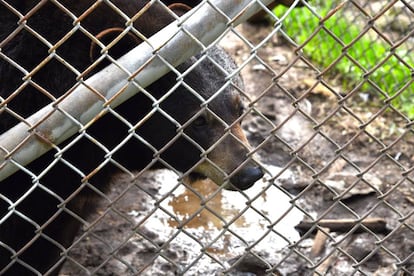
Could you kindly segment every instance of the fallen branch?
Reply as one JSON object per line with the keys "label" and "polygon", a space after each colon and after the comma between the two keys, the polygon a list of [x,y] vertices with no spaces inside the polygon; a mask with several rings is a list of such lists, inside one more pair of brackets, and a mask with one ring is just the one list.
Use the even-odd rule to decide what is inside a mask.
{"label": "fallen branch", "polygon": [[319,230],[318,230],[316,235],[315,236],[313,245],[311,249],[311,255],[312,257],[316,257],[319,256],[323,249],[324,249],[326,241],[328,238],[329,228],[323,228]]}
{"label": "fallen branch", "polygon": [[[295,228],[301,233],[307,232],[315,226],[316,223],[319,227],[328,228],[332,232],[338,232],[345,233],[350,231],[354,227],[360,224],[360,228],[359,226],[355,233],[359,233],[365,231],[361,226],[362,224],[367,228],[376,233],[388,233],[388,229],[386,227],[386,221],[381,218],[367,218],[361,222],[351,219],[323,219],[317,222],[305,221],[300,222]],[[315,232],[318,228],[314,228]]]}

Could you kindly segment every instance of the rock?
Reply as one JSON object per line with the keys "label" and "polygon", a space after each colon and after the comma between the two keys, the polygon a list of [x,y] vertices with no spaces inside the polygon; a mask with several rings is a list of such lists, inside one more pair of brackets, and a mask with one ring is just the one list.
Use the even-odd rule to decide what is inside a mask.
{"label": "rock", "polygon": [[231,271],[243,272],[252,273],[252,275],[260,276],[261,275],[266,275],[266,270],[272,269],[271,268],[271,266],[267,263],[257,256],[252,254],[253,253],[245,253],[247,254],[228,260],[231,265],[236,264],[232,267]]}
{"label": "rock", "polygon": [[[338,172],[329,177],[327,180],[323,181],[323,183],[332,189],[338,194],[342,193],[346,190],[352,185],[354,185],[352,189],[346,192],[340,199],[348,199],[356,195],[366,195],[377,192],[375,190],[379,190],[382,185],[382,181],[374,175],[369,173],[364,174],[363,178],[365,181],[360,180],[358,181],[358,177],[354,174],[349,172]],[[326,200],[332,200],[335,195],[331,191],[326,191],[322,197]],[[358,183],[356,185],[354,184],[356,180]]]}

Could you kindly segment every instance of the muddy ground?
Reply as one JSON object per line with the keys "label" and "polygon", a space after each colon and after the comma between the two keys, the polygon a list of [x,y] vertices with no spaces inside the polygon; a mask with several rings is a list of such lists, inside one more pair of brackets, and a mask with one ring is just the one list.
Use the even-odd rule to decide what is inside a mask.
{"label": "muddy ground", "polygon": [[[103,200],[86,233],[81,233],[70,252],[70,259],[63,268],[62,275],[136,275],[313,275],[315,270],[324,275],[414,275],[414,206],[413,163],[414,141],[413,132],[407,131],[405,119],[396,113],[388,111],[377,117],[363,130],[359,125],[370,120],[381,108],[380,104],[367,105],[357,92],[346,104],[348,109],[338,109],[338,102],[333,92],[343,95],[339,78],[325,79],[329,87],[319,85],[310,89],[316,81],[316,72],[304,62],[296,59],[292,47],[280,36],[274,35],[256,52],[235,35],[230,35],[221,43],[241,65],[252,54],[257,55],[241,70],[246,86],[246,92],[254,108],[244,120],[244,127],[253,146],[258,147],[257,154],[268,172],[264,180],[245,193],[219,191],[210,181],[203,181],[187,187],[177,182],[177,175],[165,170],[141,175],[132,181],[129,176],[121,175],[114,177],[111,193]],[[323,229],[330,236],[325,240],[315,238],[315,228],[300,232],[294,227],[304,220],[329,219],[339,220],[344,218],[356,219],[369,218],[382,222],[378,228],[363,227],[341,230]],[[260,43],[272,31],[270,27],[245,24],[236,29],[253,45]]]}

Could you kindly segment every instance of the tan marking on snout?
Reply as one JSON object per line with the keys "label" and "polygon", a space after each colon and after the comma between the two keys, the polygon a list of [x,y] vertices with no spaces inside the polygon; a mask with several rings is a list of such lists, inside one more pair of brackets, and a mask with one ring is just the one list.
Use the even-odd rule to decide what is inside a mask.
{"label": "tan marking on snout", "polygon": [[235,124],[231,129],[231,133],[237,137],[244,145],[248,147],[249,151],[251,148],[251,147],[243,130],[240,125],[241,124]]}
{"label": "tan marking on snout", "polygon": [[[223,184],[226,175],[229,175],[246,159],[251,147],[244,132],[239,124],[235,124],[230,130],[232,135],[228,133],[226,138],[223,139],[208,155],[208,159],[221,169],[218,169],[207,160],[200,165],[194,170],[205,175],[212,180],[219,186]],[[223,188],[228,189],[233,189],[232,185],[228,184]]]}

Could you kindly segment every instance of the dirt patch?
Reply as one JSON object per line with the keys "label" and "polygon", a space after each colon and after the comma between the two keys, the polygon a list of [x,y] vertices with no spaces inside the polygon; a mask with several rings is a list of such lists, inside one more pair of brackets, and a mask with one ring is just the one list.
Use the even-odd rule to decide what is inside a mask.
{"label": "dirt patch", "polygon": [[[91,219],[87,234],[81,233],[70,253],[70,258],[63,268],[62,275],[84,275],[92,273],[99,275],[226,275],[311,275],[315,270],[325,275],[388,275],[399,272],[410,275],[414,272],[413,169],[414,138],[412,131],[407,131],[407,123],[403,117],[391,110],[379,114],[380,107],[358,105],[358,95],[341,107],[331,90],[341,93],[341,89],[334,84],[314,86],[316,72],[295,56],[291,47],[281,38],[274,34],[261,48],[254,48],[272,32],[271,27],[246,25],[236,28],[248,42],[242,40],[235,35],[230,35],[221,43],[236,59],[239,64],[254,56],[241,70],[246,86],[246,95],[250,101],[249,113],[244,120],[244,128],[268,172],[264,181],[245,193],[218,191],[216,187],[207,181],[191,186],[180,185],[175,174],[165,171],[145,174],[134,180],[126,176],[116,176],[111,193],[102,201],[97,215]],[[360,220],[364,218],[380,218],[386,221],[386,231],[377,232],[365,227],[356,227],[345,232],[331,232],[318,254],[311,252],[314,245],[316,228],[300,234],[294,228],[301,220],[346,219]]]}

